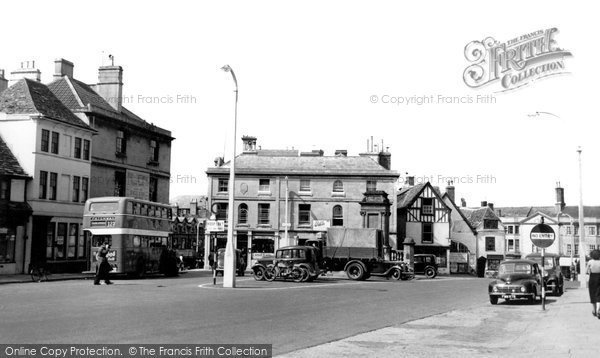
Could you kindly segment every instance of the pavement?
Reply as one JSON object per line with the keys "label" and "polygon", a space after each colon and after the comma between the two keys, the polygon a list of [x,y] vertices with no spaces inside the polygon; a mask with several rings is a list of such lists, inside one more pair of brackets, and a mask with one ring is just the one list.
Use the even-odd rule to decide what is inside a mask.
{"label": "pavement", "polygon": [[509,302],[493,306],[488,302],[480,306],[451,311],[398,325],[375,330],[340,340],[292,352],[278,356],[291,358],[306,357],[460,357],[583,357],[598,357],[598,342],[600,327],[600,319],[593,316],[587,289],[577,287],[578,282],[568,282],[566,292],[560,297],[548,297],[544,311],[540,302],[533,305]]}

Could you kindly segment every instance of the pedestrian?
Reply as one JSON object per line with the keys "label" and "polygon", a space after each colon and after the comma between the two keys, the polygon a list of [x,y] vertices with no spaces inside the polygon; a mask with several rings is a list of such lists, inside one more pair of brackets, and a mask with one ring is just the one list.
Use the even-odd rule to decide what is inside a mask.
{"label": "pedestrian", "polygon": [[591,259],[587,265],[586,272],[589,276],[589,280],[588,284],[589,290],[590,301],[593,306],[593,315],[600,319],[600,250],[593,250],[590,254]]}
{"label": "pedestrian", "polygon": [[98,263],[97,266],[96,274],[94,282],[94,285],[100,285],[100,281],[104,280],[106,285],[113,284],[109,279],[109,273],[111,269],[107,256],[109,251],[110,246],[108,242],[104,242],[100,248],[96,255],[96,259]]}

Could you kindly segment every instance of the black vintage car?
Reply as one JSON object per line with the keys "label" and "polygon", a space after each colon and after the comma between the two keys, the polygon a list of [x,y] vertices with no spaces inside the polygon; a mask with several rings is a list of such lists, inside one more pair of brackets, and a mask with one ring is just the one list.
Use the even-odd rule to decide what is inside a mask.
{"label": "black vintage car", "polygon": [[[564,279],[559,262],[559,255],[551,253],[546,253],[544,257],[543,276],[544,283],[546,292],[555,296],[561,296],[564,292]],[[541,257],[541,253],[533,253],[526,256],[526,259],[533,260],[541,267],[542,260]]]}
{"label": "black vintage car", "polygon": [[541,288],[542,282],[541,271],[537,263],[531,260],[517,259],[502,261],[499,266],[497,279],[491,282],[488,287],[490,303],[494,305],[497,304],[499,299],[509,300],[526,299],[528,303],[534,303],[539,295],[541,298]]}
{"label": "black vintage car", "polygon": [[310,246],[290,246],[281,248],[276,251],[275,258],[271,260],[261,260],[251,267],[254,275],[255,280],[263,280],[272,281],[277,278],[287,279],[291,279],[296,282],[312,281],[318,277],[321,273],[321,269],[319,265],[320,256],[320,252],[317,248]]}
{"label": "black vintage car", "polygon": [[437,276],[438,268],[435,255],[431,254],[415,254],[413,259],[414,265],[414,274],[424,274],[428,278],[433,278]]}

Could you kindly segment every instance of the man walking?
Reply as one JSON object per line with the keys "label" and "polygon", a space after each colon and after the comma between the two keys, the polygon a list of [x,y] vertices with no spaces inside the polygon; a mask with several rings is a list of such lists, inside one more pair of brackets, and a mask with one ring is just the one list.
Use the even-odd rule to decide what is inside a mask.
{"label": "man walking", "polygon": [[104,244],[100,248],[96,255],[97,263],[98,261],[97,267],[96,274],[94,282],[94,285],[100,285],[100,281],[104,280],[106,285],[113,284],[109,279],[109,273],[111,269],[110,265],[108,262],[107,256],[109,251],[110,246],[108,242],[104,242]]}

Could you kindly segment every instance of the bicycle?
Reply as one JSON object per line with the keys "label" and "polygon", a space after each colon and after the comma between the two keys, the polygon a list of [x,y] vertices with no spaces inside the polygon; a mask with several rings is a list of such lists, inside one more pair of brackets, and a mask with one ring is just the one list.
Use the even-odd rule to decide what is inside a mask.
{"label": "bicycle", "polygon": [[29,273],[33,282],[37,282],[48,281],[48,276],[50,272],[47,268],[42,265],[36,264],[29,264]]}

